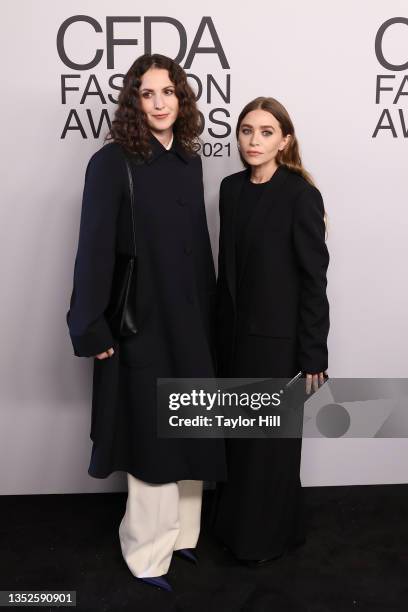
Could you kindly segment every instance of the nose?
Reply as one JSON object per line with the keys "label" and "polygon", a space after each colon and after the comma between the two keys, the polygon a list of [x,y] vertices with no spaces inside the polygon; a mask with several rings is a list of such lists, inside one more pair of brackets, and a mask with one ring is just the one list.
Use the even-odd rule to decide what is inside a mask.
{"label": "nose", "polygon": [[154,98],[154,105],[155,109],[160,110],[163,108],[164,108],[164,103],[163,98],[161,94],[156,94]]}
{"label": "nose", "polygon": [[258,146],[257,140],[255,132],[252,132],[250,140],[250,146]]}

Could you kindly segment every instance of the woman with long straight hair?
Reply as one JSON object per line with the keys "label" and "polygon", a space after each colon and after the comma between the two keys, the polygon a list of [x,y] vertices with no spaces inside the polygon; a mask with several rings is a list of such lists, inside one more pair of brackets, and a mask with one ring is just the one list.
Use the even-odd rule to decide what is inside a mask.
{"label": "woman with long straight hair", "polygon": [[[325,238],[325,212],[321,194],[302,164],[293,124],[286,109],[275,98],[259,97],[245,106],[238,118],[236,133],[241,159],[246,169],[223,179],[220,189],[220,239],[217,301],[218,374],[223,377],[246,378],[291,378],[301,371],[306,376],[305,393],[318,388],[324,381],[328,365],[327,338],[329,327],[329,307],[326,295],[326,275],[329,259]],[[260,565],[278,556],[304,540],[300,476],[301,438],[247,438],[226,440],[228,481],[218,486],[215,532],[237,558],[252,565]]]}
{"label": "woman with long straight hair", "polygon": [[[193,552],[199,535],[203,480],[218,481],[226,476],[223,440],[158,438],[156,396],[158,378],[213,377],[212,316],[215,300],[215,274],[205,212],[201,159],[198,154],[200,121],[194,94],[181,67],[166,56],[145,54],[136,60],[126,74],[107,143],[93,155],[86,170],[78,247],[75,264],[74,285],[67,320],[75,355],[94,358],[91,436],[93,444],[89,475],[102,479],[119,470],[127,473],[128,491],[126,511],[119,528],[121,549],[128,567],[136,577],[167,590],[172,588],[166,577],[173,552],[194,563],[196,558]],[[115,336],[108,315],[116,257],[134,252],[134,237],[137,252],[137,285],[135,299],[137,333],[124,337]],[[124,151],[130,155],[133,188],[135,237],[132,230],[129,180]]]}

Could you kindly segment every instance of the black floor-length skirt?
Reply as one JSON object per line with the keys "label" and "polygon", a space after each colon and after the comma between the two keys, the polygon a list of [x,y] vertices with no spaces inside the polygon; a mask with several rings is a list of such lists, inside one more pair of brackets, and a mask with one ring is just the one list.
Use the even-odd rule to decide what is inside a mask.
{"label": "black floor-length skirt", "polygon": [[[298,438],[230,438],[226,442],[228,481],[217,486],[214,514],[214,533],[239,560],[255,560],[276,557],[304,540],[305,530],[300,470],[302,439]],[[297,373],[296,346],[294,339],[240,334],[236,343],[237,350],[230,377],[263,377],[290,378]]]}

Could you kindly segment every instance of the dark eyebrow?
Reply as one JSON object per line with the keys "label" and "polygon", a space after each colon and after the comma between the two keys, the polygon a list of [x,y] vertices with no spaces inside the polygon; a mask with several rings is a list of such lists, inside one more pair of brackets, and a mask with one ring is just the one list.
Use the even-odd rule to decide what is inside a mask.
{"label": "dark eyebrow", "polygon": [[[162,88],[162,92],[163,91],[172,87],[174,88],[176,86],[172,84],[167,86],[166,86]],[[144,88],[142,89],[141,90],[141,91],[152,92],[154,92],[154,90],[148,88]]]}
{"label": "dark eyebrow", "polygon": [[[261,126],[260,125],[261,129],[266,129],[266,128],[270,129],[274,129],[273,126]],[[241,124],[241,128],[243,127],[247,127],[252,128],[253,126],[249,124]]]}

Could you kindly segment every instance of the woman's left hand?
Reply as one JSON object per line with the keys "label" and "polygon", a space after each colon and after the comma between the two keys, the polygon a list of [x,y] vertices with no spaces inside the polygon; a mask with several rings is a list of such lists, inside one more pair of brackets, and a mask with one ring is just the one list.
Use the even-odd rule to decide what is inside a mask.
{"label": "woman's left hand", "polygon": [[306,394],[310,394],[312,387],[314,392],[318,390],[319,387],[323,385],[325,381],[325,377],[327,377],[327,370],[326,372],[322,372],[314,374],[306,374]]}

